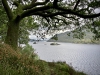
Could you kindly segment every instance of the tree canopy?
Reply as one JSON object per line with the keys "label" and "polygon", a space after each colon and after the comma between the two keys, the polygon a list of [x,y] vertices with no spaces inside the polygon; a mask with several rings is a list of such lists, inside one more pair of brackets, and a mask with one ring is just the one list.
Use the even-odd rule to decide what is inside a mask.
{"label": "tree canopy", "polygon": [[[64,29],[73,29],[77,28],[81,31],[82,31],[82,27],[90,29],[92,32],[97,34],[98,36],[96,37],[100,38],[100,20],[100,11],[97,9],[100,9],[100,1],[98,0],[1,0],[2,3],[1,4],[4,8],[6,12],[8,19],[8,29],[7,33],[6,42],[7,43],[11,45],[15,44],[16,43],[11,40],[15,40],[18,41],[18,34],[20,25],[19,24],[22,19],[26,17],[32,16],[33,20],[34,18],[33,22],[38,22],[36,23],[43,26],[41,27],[47,27],[47,33],[49,29],[50,29],[54,30],[59,28],[59,29],[63,30]],[[13,39],[11,38],[12,36],[13,38]],[[12,32],[14,33],[11,33]],[[17,34],[14,34],[15,33]],[[16,44],[17,46],[17,43]]]}
{"label": "tree canopy", "polygon": [[[55,19],[63,21],[66,21],[66,17],[68,19],[72,18],[70,19],[75,19],[80,18],[80,17],[85,19],[88,18],[95,18],[99,16],[100,16],[100,12],[98,13],[97,14],[94,10],[100,7],[99,3],[100,1],[98,0],[2,0],[2,3],[6,11],[7,15],[9,19],[19,18],[19,20],[24,18],[25,17],[31,16],[33,15],[42,17],[48,21],[50,20],[48,19]],[[60,20],[64,18],[65,18],[65,20]]]}

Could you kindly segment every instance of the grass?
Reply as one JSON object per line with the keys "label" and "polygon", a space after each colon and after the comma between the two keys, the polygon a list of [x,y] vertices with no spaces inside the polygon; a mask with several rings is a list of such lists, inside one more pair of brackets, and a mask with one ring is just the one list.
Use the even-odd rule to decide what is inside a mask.
{"label": "grass", "polygon": [[64,62],[47,62],[39,59],[38,57],[34,52],[34,50],[31,46],[27,45],[23,48],[20,49],[16,51],[12,49],[9,45],[5,44],[0,44],[0,75],[87,75],[85,74],[84,73],[75,71],[75,70]]}

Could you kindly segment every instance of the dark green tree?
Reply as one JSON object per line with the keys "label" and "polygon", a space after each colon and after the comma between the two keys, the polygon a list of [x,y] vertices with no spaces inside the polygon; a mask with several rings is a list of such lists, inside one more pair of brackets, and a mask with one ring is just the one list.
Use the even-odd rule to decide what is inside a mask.
{"label": "dark green tree", "polygon": [[[38,27],[35,25],[37,25],[34,21],[34,25],[33,22],[33,18],[31,17],[27,17],[29,18],[25,18],[21,21],[19,31],[19,36],[18,41],[19,45],[22,44],[27,44],[29,40],[29,31],[32,31],[33,27],[34,29]],[[3,8],[4,7],[0,6],[0,15],[1,13],[0,18],[0,40],[3,41],[4,41],[7,33],[7,23],[8,19],[6,13]],[[27,20],[27,21],[26,22],[26,20]]]}
{"label": "dark green tree", "polygon": [[[21,20],[22,20],[26,17],[32,16],[33,19],[37,20],[39,24],[41,24],[45,26],[48,26],[48,29],[52,28],[53,29],[57,28],[58,27],[62,29],[63,29],[63,26],[66,30],[66,28],[70,28],[70,26],[72,30],[72,25],[73,23],[74,27],[78,27],[77,28],[81,26],[80,24],[83,19],[87,20],[88,22],[92,19],[100,16],[100,13],[97,13],[93,12],[95,9],[100,7],[99,2],[100,4],[100,1],[98,0],[1,0],[2,4],[2,5],[4,8],[6,12],[8,18],[7,25],[7,34],[5,39],[5,43],[9,44],[10,45],[14,48],[17,49],[18,45],[19,29],[21,25],[20,26]],[[79,18],[83,18],[82,20]],[[85,21],[84,22],[85,24]]]}

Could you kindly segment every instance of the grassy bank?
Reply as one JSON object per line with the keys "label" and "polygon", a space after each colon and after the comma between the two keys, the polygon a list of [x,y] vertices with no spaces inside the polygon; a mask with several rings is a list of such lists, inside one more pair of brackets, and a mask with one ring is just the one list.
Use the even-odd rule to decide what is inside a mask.
{"label": "grassy bank", "polygon": [[27,46],[16,51],[12,49],[9,45],[4,44],[0,44],[0,75],[85,75],[84,73],[75,71],[74,69],[65,63],[63,62],[47,62],[39,59],[37,55],[34,52],[33,48],[31,46],[27,45]]}

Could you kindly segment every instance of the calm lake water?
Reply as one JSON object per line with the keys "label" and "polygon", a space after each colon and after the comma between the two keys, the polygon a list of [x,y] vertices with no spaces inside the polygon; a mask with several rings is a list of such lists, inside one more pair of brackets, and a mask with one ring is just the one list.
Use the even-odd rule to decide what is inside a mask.
{"label": "calm lake water", "polygon": [[40,59],[51,62],[54,61],[66,61],[66,63],[73,67],[75,70],[82,71],[87,74],[90,75],[100,75],[100,45],[92,44],[81,44],[65,43],[58,43],[61,45],[56,45],[54,46],[49,44],[52,42],[38,42],[37,44],[33,44],[33,42],[28,43],[33,46],[32,47],[37,51],[35,51],[38,55],[40,58]]}

